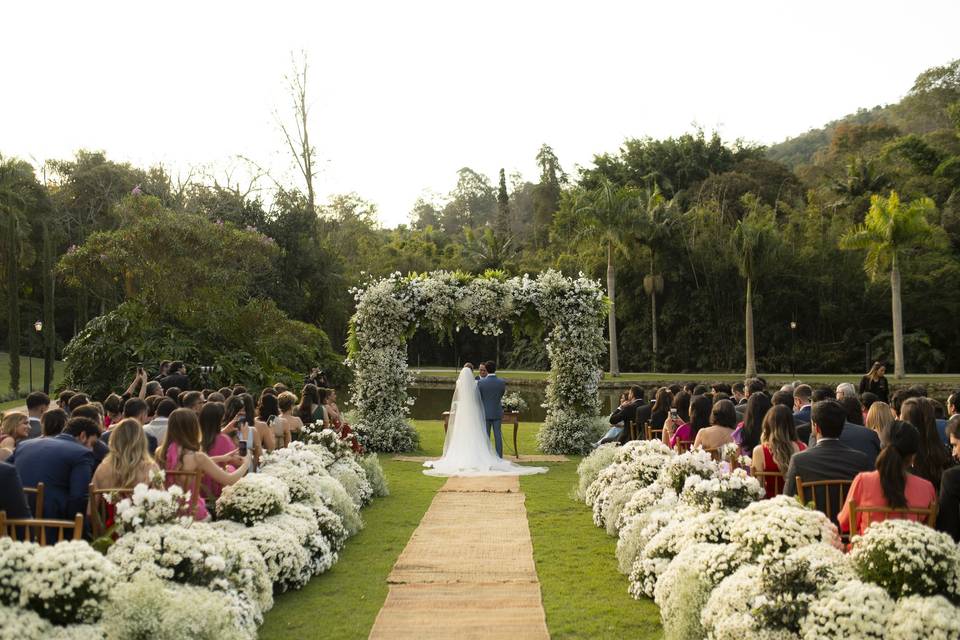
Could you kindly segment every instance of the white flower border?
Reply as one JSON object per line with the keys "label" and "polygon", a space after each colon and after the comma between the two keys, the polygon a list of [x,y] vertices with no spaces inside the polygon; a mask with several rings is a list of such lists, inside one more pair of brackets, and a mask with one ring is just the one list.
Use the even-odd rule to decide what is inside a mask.
{"label": "white flower border", "polygon": [[443,271],[403,276],[398,272],[353,290],[357,309],[351,320],[348,364],[354,372],[352,395],[358,414],[356,430],[365,447],[375,451],[393,452],[415,450],[419,439],[408,418],[413,401],[406,392],[414,378],[407,366],[406,341],[420,326],[440,333],[465,326],[482,335],[501,335],[506,323],[539,319],[543,325],[545,342],[551,365],[545,400],[546,418],[537,440],[544,453],[569,454],[585,453],[597,434],[600,407],[598,390],[602,372],[598,363],[607,346],[602,333],[608,303],[600,283],[582,276],[570,278],[550,269],[536,276],[508,277],[501,272],[488,272],[481,276]]}

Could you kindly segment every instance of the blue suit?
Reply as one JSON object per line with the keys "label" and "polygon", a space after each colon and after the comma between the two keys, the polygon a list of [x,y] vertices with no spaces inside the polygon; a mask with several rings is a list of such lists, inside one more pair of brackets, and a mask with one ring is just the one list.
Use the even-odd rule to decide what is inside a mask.
{"label": "blue suit", "polygon": [[62,433],[54,437],[34,439],[20,442],[9,460],[16,468],[24,487],[35,487],[40,481],[44,483],[44,507],[42,517],[50,519],[73,519],[77,513],[85,513],[87,500],[88,488],[94,469],[94,456],[92,451],[78,442],[70,434]]}
{"label": "blue suit", "polygon": [[503,455],[502,424],[503,411],[502,400],[506,387],[506,383],[494,374],[488,374],[487,376],[479,379],[477,383],[485,414],[488,439],[492,430],[494,435],[497,454],[501,459]]}
{"label": "blue suit", "polygon": [[803,424],[811,424],[811,405],[808,404],[804,406],[798,411],[793,414],[794,423],[798,425]]}

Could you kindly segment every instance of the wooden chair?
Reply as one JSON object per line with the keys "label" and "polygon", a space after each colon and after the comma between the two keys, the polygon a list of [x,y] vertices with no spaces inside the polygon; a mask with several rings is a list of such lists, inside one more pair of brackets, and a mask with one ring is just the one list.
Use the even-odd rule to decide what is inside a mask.
{"label": "wooden chair", "polygon": [[663,428],[658,429],[654,429],[649,421],[647,421],[644,426],[646,440],[654,440],[652,439],[661,440],[662,438]]}
{"label": "wooden chair", "polygon": [[863,531],[867,529],[871,523],[871,514],[882,514],[885,519],[909,519],[926,524],[931,527],[935,527],[938,508],[938,504],[934,499],[927,508],[918,508],[863,507],[858,505],[855,500],[849,501],[850,509],[851,537],[860,534],[859,527],[859,516],[864,516]]}
{"label": "wooden chair", "polygon": [[679,453],[684,453],[689,451],[692,449],[694,441],[692,440],[678,440],[675,446],[675,450]]}
{"label": "wooden chair", "polygon": [[772,480],[775,491],[775,495],[779,495],[783,493],[785,485],[784,473],[777,471],[767,471],[751,470],[750,474],[758,480],[766,492],[768,478]]}
{"label": "wooden chair", "polygon": [[710,454],[714,461],[719,462],[722,460],[722,447],[715,448],[704,448],[704,450]]}
{"label": "wooden chair", "polygon": [[801,503],[805,505],[813,503],[816,509],[824,513],[832,522],[836,523],[838,515],[842,510],[848,492],[853,480],[839,479],[835,480],[803,481],[799,475],[795,477],[797,495]]}
{"label": "wooden chair", "polygon": [[201,494],[201,480],[203,472],[199,470],[195,471],[165,471],[165,486],[168,488],[174,484],[178,485],[186,491],[190,491],[189,506],[189,515],[195,518],[197,511],[198,501]]}
{"label": "wooden chair", "polygon": [[624,428],[628,431],[630,441],[638,439],[638,432],[636,422],[630,419],[625,419],[625,423]]}
{"label": "wooden chair", "polygon": [[[0,537],[9,537],[15,540],[35,542],[43,546],[66,540],[81,540],[83,531],[83,515],[78,513],[73,520],[60,520],[31,518],[23,519],[6,519],[6,511],[0,511]],[[52,536],[57,539],[51,541]]]}
{"label": "wooden chair", "polygon": [[40,482],[34,487],[24,487],[23,491],[28,500],[29,505],[31,495],[34,499],[32,511],[34,516],[42,518],[43,517],[44,495],[44,482]]}
{"label": "wooden chair", "polygon": [[92,537],[95,539],[102,537],[106,532],[108,528],[106,523],[109,516],[108,509],[109,504],[107,498],[112,494],[118,496],[118,500],[127,497],[132,494],[132,490],[120,488],[104,489],[95,489],[92,482],[88,488],[88,516]]}

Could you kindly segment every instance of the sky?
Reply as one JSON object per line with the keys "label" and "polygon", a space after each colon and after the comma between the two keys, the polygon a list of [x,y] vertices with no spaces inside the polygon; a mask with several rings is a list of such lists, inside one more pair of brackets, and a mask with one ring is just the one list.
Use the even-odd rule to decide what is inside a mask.
{"label": "sky", "polygon": [[336,2],[47,2],[7,3],[0,15],[0,56],[4,62],[0,106],[0,153],[36,161],[69,157],[79,148],[106,150],[109,158],[145,166],[160,163],[176,175],[194,170],[237,182],[247,174],[241,155],[264,167],[281,183],[300,185],[276,121],[292,116],[284,76],[292,71],[291,55],[304,50],[309,61],[310,134],[321,160],[316,184],[320,201],[335,193],[355,192],[377,205],[381,223],[389,228],[405,222],[417,197],[450,192],[460,167],[468,166],[495,179],[500,167],[536,181],[535,154],[542,143],[550,144],[568,172],[590,164],[594,153],[615,152],[627,137],[675,137],[698,126],[725,137],[769,145],[857,110],[900,100],[922,70],[960,57],[960,1],[663,2],[554,1]]}

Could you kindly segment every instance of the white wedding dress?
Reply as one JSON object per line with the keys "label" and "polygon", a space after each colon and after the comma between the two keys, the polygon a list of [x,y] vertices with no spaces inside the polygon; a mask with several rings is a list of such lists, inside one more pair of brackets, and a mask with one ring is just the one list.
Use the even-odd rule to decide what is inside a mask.
{"label": "white wedding dress", "polygon": [[425,462],[426,475],[443,477],[462,476],[527,475],[547,472],[548,468],[521,466],[502,459],[497,456],[487,434],[484,410],[479,391],[471,369],[464,367],[459,375],[453,397],[444,445],[443,456],[438,460]]}

